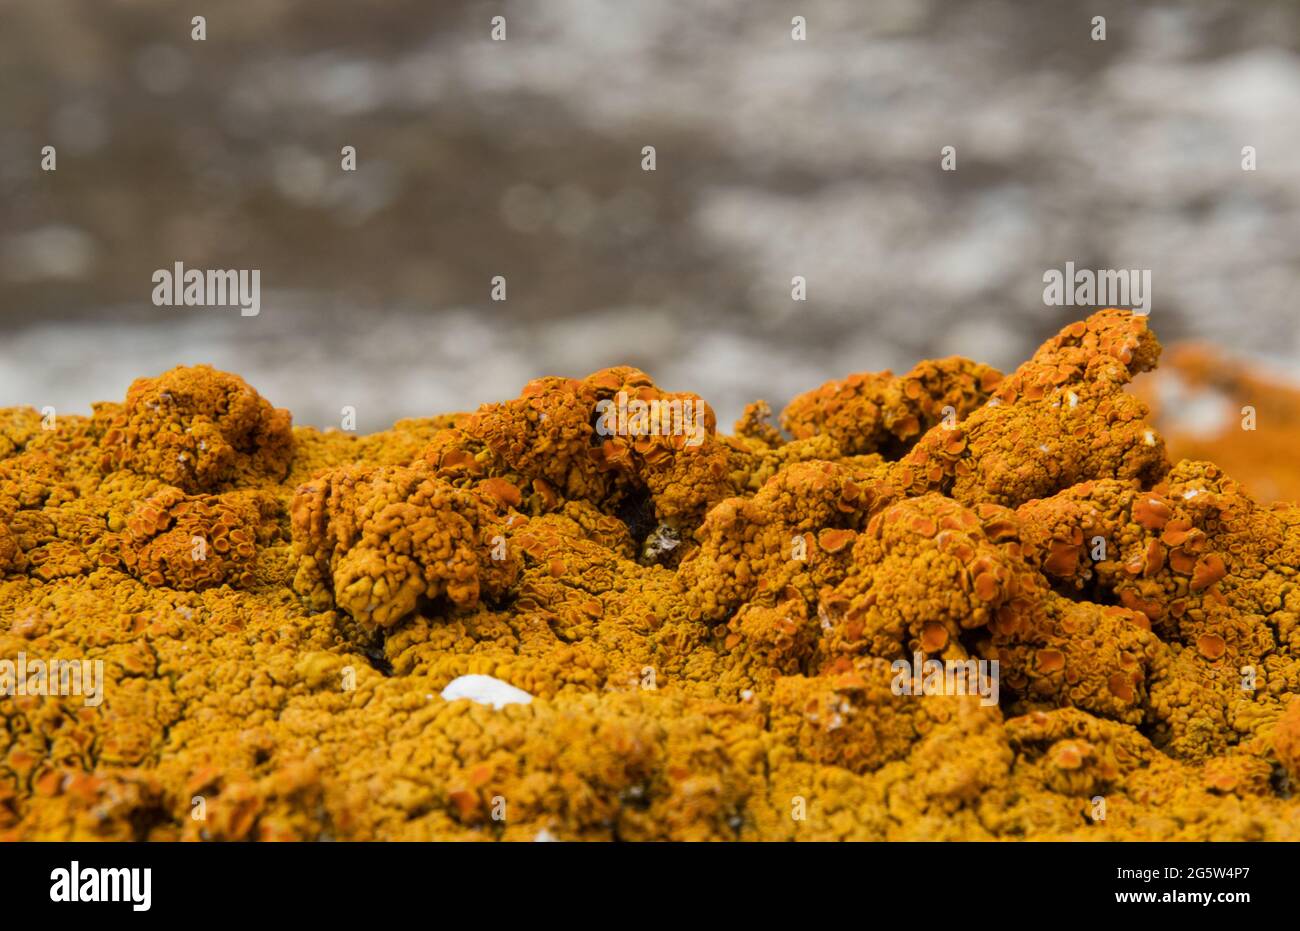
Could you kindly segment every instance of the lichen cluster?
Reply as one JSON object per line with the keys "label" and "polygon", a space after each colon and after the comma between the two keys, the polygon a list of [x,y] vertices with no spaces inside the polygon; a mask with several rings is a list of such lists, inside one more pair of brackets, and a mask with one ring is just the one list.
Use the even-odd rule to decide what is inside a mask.
{"label": "lichen cluster", "polygon": [[[78,696],[0,696],[0,839],[1300,839],[1300,586],[1300,506],[1261,503],[1209,461],[1171,462],[1129,380],[1154,366],[1161,351],[1144,318],[1109,309],[1068,327],[1008,376],[960,357],[922,363],[906,375],[856,374],[793,400],[775,426],[761,401],[724,437],[709,412],[702,443],[681,435],[605,435],[596,429],[598,405],[621,394],[643,401],[700,401],[664,391],[631,367],[529,383],[518,398],[465,414],[406,421],[371,437],[297,427],[238,377],[203,367],[175,369],[80,417],[0,409],[0,654],[103,661],[104,702],[88,708]],[[891,662],[920,654],[943,661],[998,661],[1000,697],[898,694]],[[465,674],[489,674],[535,696],[504,708],[439,697],[446,684]]]}

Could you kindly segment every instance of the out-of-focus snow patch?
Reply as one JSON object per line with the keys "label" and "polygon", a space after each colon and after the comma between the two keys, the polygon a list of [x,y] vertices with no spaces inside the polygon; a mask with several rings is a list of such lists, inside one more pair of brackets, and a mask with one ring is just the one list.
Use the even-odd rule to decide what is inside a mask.
{"label": "out-of-focus snow patch", "polygon": [[487,675],[472,674],[459,677],[448,684],[440,694],[443,699],[449,701],[468,699],[480,704],[489,704],[498,710],[509,704],[529,704],[533,699],[532,695],[503,681]]}
{"label": "out-of-focus snow patch", "polygon": [[1161,374],[1157,384],[1160,412],[1166,432],[1176,432],[1202,439],[1209,439],[1219,436],[1227,429],[1233,418],[1233,407],[1231,399],[1212,387],[1191,386],[1173,370]]}

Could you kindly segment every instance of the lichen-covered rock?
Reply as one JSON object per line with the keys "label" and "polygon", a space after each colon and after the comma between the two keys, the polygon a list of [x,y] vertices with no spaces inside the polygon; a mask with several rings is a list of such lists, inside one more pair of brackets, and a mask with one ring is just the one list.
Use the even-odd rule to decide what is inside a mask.
{"label": "lichen-covered rock", "polygon": [[286,475],[293,449],[290,412],[274,408],[240,377],[205,366],[177,367],[156,378],[141,378],[132,383],[120,411],[105,410],[100,416],[106,420],[102,462],[104,469],[123,468],[158,479],[189,492],[210,492],[237,485],[280,480]]}
{"label": "lichen-covered rock", "polygon": [[[696,396],[665,392],[632,367],[530,382],[519,397],[466,413],[419,418],[367,437],[297,428],[239,379],[201,367],[134,384],[125,405],[100,404],[91,418],[0,410],[0,658],[56,658],[102,666],[102,689],[7,696],[0,703],[0,840],[535,840],[1300,839],[1300,507],[1260,504],[1218,466],[1200,460],[1171,463],[1125,383],[1155,363],[1159,349],[1144,319],[1111,309],[1069,326],[1008,377],[961,358],[922,363],[905,376],[857,375],[808,392],[785,409],[786,438],[756,401],[728,438]],[[506,682],[532,700],[486,704],[456,700],[462,682]]]}
{"label": "lichen-covered rock", "polygon": [[773,477],[752,498],[729,498],[712,507],[695,533],[700,547],[679,566],[678,575],[690,613],[706,621],[722,620],[755,596],[767,602],[786,597],[789,590],[813,606],[820,587],[837,582],[848,568],[854,541],[872,513],[895,495],[895,490],[879,478],[879,471],[823,461],[796,462]]}
{"label": "lichen-covered rock", "polygon": [[501,528],[496,511],[480,494],[460,490],[430,475],[425,466],[388,468],[344,467],[301,486],[293,497],[292,516],[294,547],[300,561],[294,584],[297,590],[321,606],[336,605],[366,627],[391,627],[415,610],[421,600],[445,596],[457,607],[474,607],[482,596],[500,595],[518,573],[518,559],[503,551],[497,559],[493,539]]}
{"label": "lichen-covered rock", "polygon": [[148,585],[186,591],[224,584],[253,587],[258,538],[263,528],[263,517],[273,512],[268,503],[239,492],[220,495],[186,495],[177,488],[166,488],[142,502],[135,502],[126,519],[126,531],[116,538],[117,546],[101,557],[100,564],[120,566]]}
{"label": "lichen-covered rock", "polygon": [[842,381],[832,382],[794,399],[782,413],[782,425],[798,440],[820,435],[830,436],[846,456],[868,453],[909,442],[946,419],[954,424],[986,402],[1002,376],[993,368],[958,357],[919,363],[911,372],[897,378],[888,372],[855,374]]}
{"label": "lichen-covered rock", "polygon": [[437,436],[422,458],[447,480],[507,479],[520,497],[533,496],[538,508],[554,508],[562,498],[586,500],[611,509],[638,492],[648,493],[660,518],[677,523],[697,519],[707,506],[731,493],[731,451],[716,438],[716,420],[711,409],[697,395],[662,392],[645,373],[627,366],[601,370],[581,380],[547,377],[528,383],[517,400],[487,405]]}
{"label": "lichen-covered rock", "polygon": [[912,495],[936,489],[966,504],[995,503],[1014,507],[1035,498],[1046,497],[1081,481],[1109,478],[1156,481],[1166,468],[1161,437],[1145,422],[1146,405],[1121,389],[1133,376],[1154,366],[1160,348],[1143,319],[1125,311],[1107,310],[1072,325],[1042,347],[1033,357],[999,384],[991,400],[958,423],[942,423],[930,429],[899,464],[896,481]]}
{"label": "lichen-covered rock", "polygon": [[893,659],[919,649],[927,653],[943,651],[970,630],[994,625],[998,631],[1016,626],[1033,609],[1041,592],[1038,575],[1020,559],[1016,539],[1003,528],[1010,516],[996,507],[983,516],[941,495],[931,494],[895,503],[873,517],[853,548],[852,566],[842,584],[822,594],[822,610],[829,620],[823,648],[828,655],[868,655]]}

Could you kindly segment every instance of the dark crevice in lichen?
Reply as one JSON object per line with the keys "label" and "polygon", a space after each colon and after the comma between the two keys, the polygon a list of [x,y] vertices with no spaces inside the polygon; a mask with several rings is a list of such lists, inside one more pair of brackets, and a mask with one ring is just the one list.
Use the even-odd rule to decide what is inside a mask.
{"label": "dark crevice in lichen", "polygon": [[640,489],[623,500],[616,509],[615,516],[625,524],[639,552],[647,538],[655,530],[659,523],[656,517],[654,503],[649,491],[645,489]]}

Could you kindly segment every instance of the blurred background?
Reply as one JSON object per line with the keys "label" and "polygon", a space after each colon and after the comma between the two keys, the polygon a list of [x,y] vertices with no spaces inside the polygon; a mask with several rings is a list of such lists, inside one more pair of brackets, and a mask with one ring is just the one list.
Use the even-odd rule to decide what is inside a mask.
{"label": "blurred background", "polygon": [[[1009,369],[1082,309],[1044,306],[1042,273],[1072,260],[1080,267],[1152,269],[1154,326],[1164,341],[1205,340],[1290,379],[1300,374],[1300,5],[1293,0],[1134,4],[1117,0],[871,0],[534,0],[527,2],[276,0],[0,0],[0,403],[86,413],[92,400],[121,399],[132,378],[205,361],[240,374],[301,424],[337,425],[342,405],[356,405],[360,431],[514,396],[528,379],[625,363],[646,369],[664,388],[703,394],[727,426],[754,397],[780,405],[797,393],[854,371],[909,368],[919,358],[959,353]],[[227,309],[153,307],[151,273],[178,260],[193,268],[260,268],[263,310],[253,319]],[[356,146],[358,171],[340,170],[342,146]],[[506,276],[508,301],[490,300],[492,276]],[[40,149],[57,147],[57,172],[41,171]],[[939,170],[943,146],[956,147],[958,171]],[[491,18],[506,16],[507,41],[490,41]],[[191,40],[191,16],[206,16],[207,41]],[[791,41],[792,16],[807,18],[807,41]],[[641,170],[642,146],[657,147],[657,171]],[[807,301],[791,300],[792,276],[807,277]],[[1257,148],[1258,171],[1241,170],[1244,145]],[[1106,41],[1092,41],[1092,17],[1106,16]]]}

